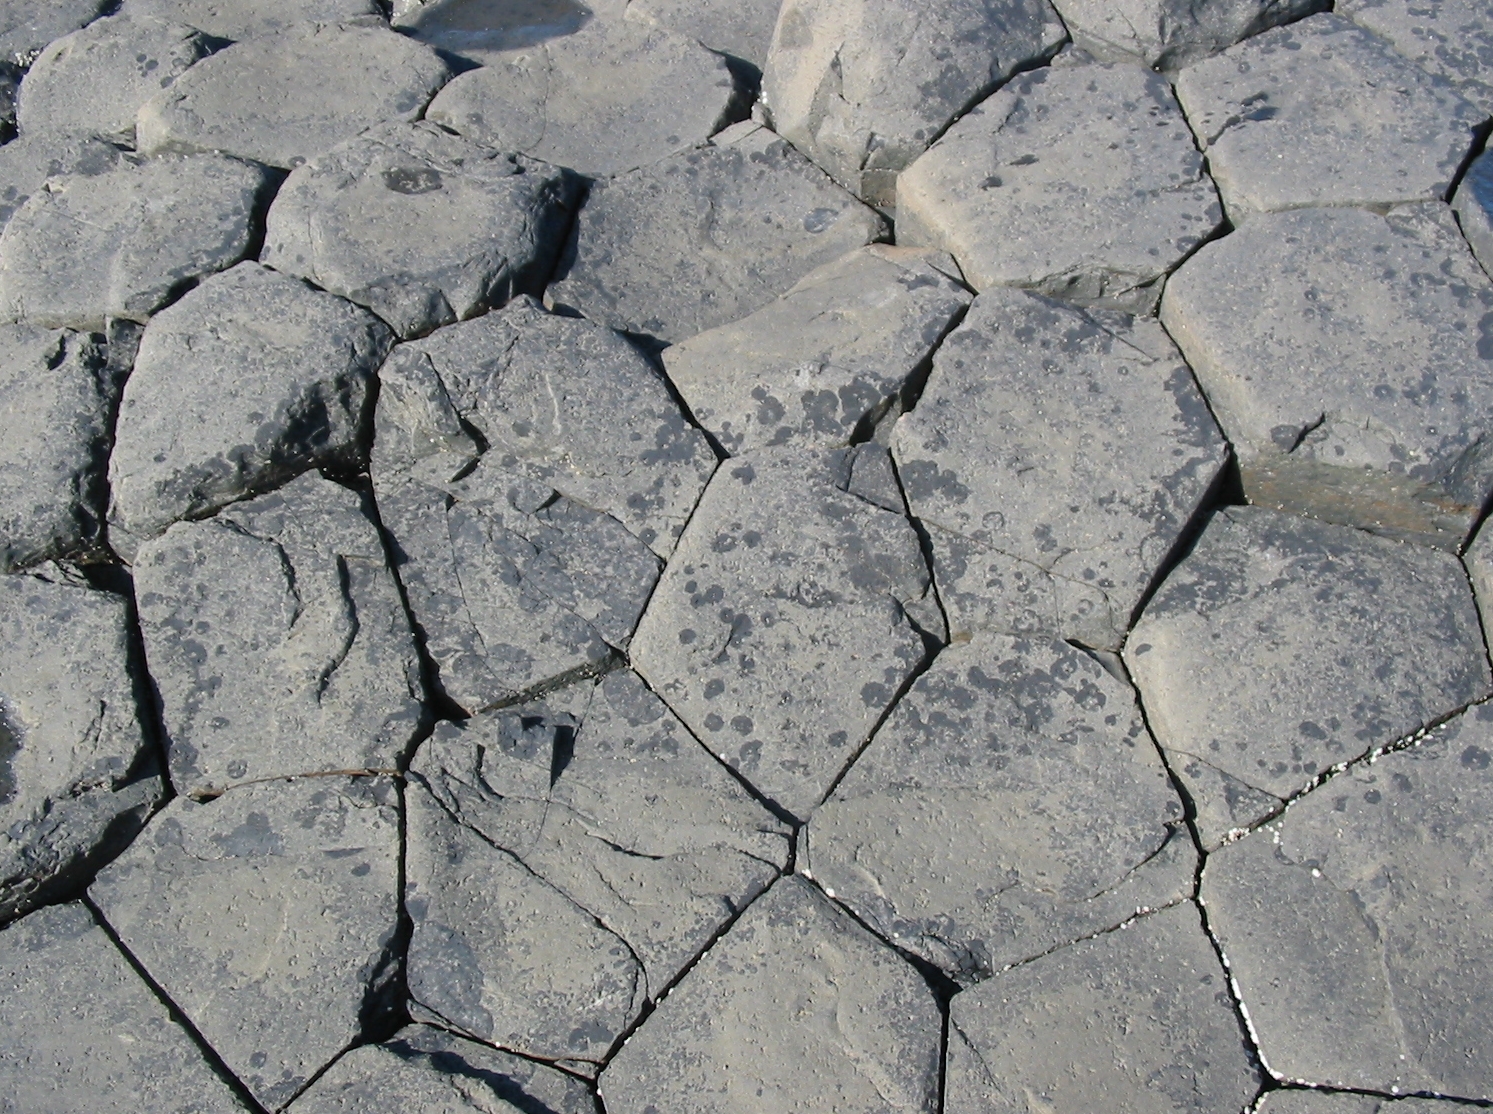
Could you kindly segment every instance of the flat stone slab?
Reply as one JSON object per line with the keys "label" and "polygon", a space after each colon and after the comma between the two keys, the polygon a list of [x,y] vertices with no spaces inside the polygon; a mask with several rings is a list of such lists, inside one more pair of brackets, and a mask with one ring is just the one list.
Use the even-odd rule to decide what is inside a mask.
{"label": "flat stone slab", "polygon": [[4,227],[16,210],[51,177],[66,174],[99,174],[115,167],[125,153],[108,141],[86,134],[61,135],[46,133],[16,138],[0,147],[0,204],[0,228]]}
{"label": "flat stone slab", "polygon": [[887,234],[883,218],[839,187],[770,130],[747,123],[721,133],[709,146],[673,156],[654,165],[596,184],[578,218],[575,239],[546,297],[611,327],[672,343],[754,313],[811,271]]}
{"label": "flat stone slab", "polygon": [[890,206],[897,201],[896,178],[954,118],[1017,72],[1051,57],[1068,35],[1049,0],[959,0],[930,7],[913,0],[889,3],[864,0],[788,0],[781,9],[763,71],[763,100],[776,130],[846,187],[872,203]]}
{"label": "flat stone slab", "polygon": [[27,575],[0,577],[0,924],[75,887],[133,837],[165,791],[156,767],[155,750],[143,732],[136,705],[126,601],[119,596]]}
{"label": "flat stone slab", "polygon": [[704,436],[687,424],[655,368],[620,335],[589,322],[547,314],[532,300],[521,297],[503,310],[399,347],[382,369],[372,470],[383,523],[392,535],[401,577],[447,696],[470,712],[513,701],[531,691],[606,668],[615,651],[625,650],[657,576],[717,463]]}
{"label": "flat stone slab", "polygon": [[1484,153],[1472,163],[1452,199],[1452,205],[1460,228],[1474,254],[1489,277],[1493,279],[1493,153]]}
{"label": "flat stone slab", "polygon": [[97,18],[108,5],[106,0],[0,0],[0,55],[24,67],[29,65],[41,50],[54,40],[78,29]]}
{"label": "flat stone slab", "polygon": [[789,830],[733,780],[635,674],[623,670],[534,704],[441,726],[414,760],[407,902],[414,924],[408,981],[416,1003],[443,1021],[485,1040],[591,1072],[649,998],[656,998],[704,951],[734,914],[768,886],[787,864]]}
{"label": "flat stone slab", "polygon": [[136,123],[137,147],[144,153],[215,150],[288,169],[326,152],[378,122],[415,119],[451,74],[448,64],[427,46],[375,24],[354,22],[341,24],[298,24],[236,44],[204,60],[140,108]]}
{"label": "flat stone slab", "polygon": [[102,330],[108,317],[144,322],[189,286],[242,260],[257,236],[256,225],[272,180],[264,167],[218,154],[168,155],[145,159],[126,155],[104,172],[50,178],[18,208],[0,235],[0,313],[45,326]]}
{"label": "flat stone slab", "polygon": [[840,447],[861,436],[899,402],[912,377],[926,369],[928,358],[971,301],[952,259],[943,253],[878,245],[864,247],[811,272],[778,299],[741,320],[709,330],[663,351],[665,371],[695,417],[728,452],[738,454],[766,446]]}
{"label": "flat stone slab", "polygon": [[629,0],[626,7],[626,19],[659,25],[696,40],[710,49],[747,63],[759,71],[765,63],[782,0]]}
{"label": "flat stone slab", "polygon": [[228,507],[209,520],[177,524],[141,547],[134,564],[136,595],[146,655],[164,720],[170,772],[178,793],[202,793],[247,780],[339,770],[392,769],[401,763],[423,726],[421,666],[397,584],[388,566],[369,499],[311,473],[273,493]]}
{"label": "flat stone slab", "polygon": [[990,1111],[1122,1109],[1148,1114],[1192,1111],[1213,1114],[1249,1109],[1260,1085],[1243,1030],[1226,992],[1228,975],[1220,965],[1193,906],[1185,903],[1141,918],[1124,928],[1073,945],[1005,973],[952,999],[944,1109],[950,1114],[975,1114]]}
{"label": "flat stone slab", "polygon": [[1327,0],[1118,0],[1053,0],[1077,47],[1103,61],[1138,62],[1150,68],[1171,71],[1218,52],[1278,24],[1287,23],[1328,6]]}
{"label": "flat stone slab", "polygon": [[1256,1114],[1457,1114],[1468,1109],[1464,1103],[1413,1098],[1401,1099],[1342,1092],[1331,1092],[1302,1089],[1284,1089],[1267,1093],[1256,1108]]}
{"label": "flat stone slab", "polygon": [[407,1026],[383,1044],[362,1046],[346,1054],[288,1108],[289,1114],[432,1114],[461,1111],[500,1114],[594,1114],[595,1103],[588,1086],[572,1076],[427,1026]]}
{"label": "flat stone slab", "polygon": [[366,457],[366,409],[370,379],[393,341],[385,326],[360,308],[250,261],[209,279],[153,319],[143,334],[133,373],[125,386],[109,469],[111,544],[127,558],[145,538],[158,535],[176,519],[203,516],[244,496],[273,487],[315,466],[357,467]]}
{"label": "flat stone slab", "polygon": [[1270,1068],[1288,1078],[1388,1092],[1423,1091],[1485,1101],[1493,1096],[1493,1069],[1480,1051],[1493,1009],[1493,952],[1483,917],[1491,880],[1486,853],[1493,827],[1493,709],[1483,705],[1469,711],[1410,749],[1353,767],[1291,807],[1280,821],[1210,856],[1201,886],[1208,913]]}
{"label": "flat stone slab", "polygon": [[376,0],[123,0],[122,10],[126,13],[189,24],[214,37],[236,41],[272,34],[301,23],[331,23],[381,15]]}
{"label": "flat stone slab", "polygon": [[1228,237],[1205,247],[1169,281],[1160,317],[1187,357],[1239,459],[1245,493],[1249,501],[1450,549],[1462,544],[1493,490],[1493,456],[1488,455],[1488,400],[1493,397],[1493,285],[1471,257],[1447,206],[1435,204],[1394,209],[1385,217],[1352,208],[1313,209],[1258,217]]}
{"label": "flat stone slab", "polygon": [[262,262],[282,272],[297,275],[374,311],[402,337],[416,336],[504,303],[516,292],[541,293],[569,224],[577,184],[557,168],[469,142],[427,122],[395,122],[375,127],[291,172],[270,208]]}
{"label": "flat stone slab", "polygon": [[1399,54],[1388,43],[1339,15],[1323,13],[1265,32],[1217,56],[1189,66],[1177,75],[1176,90],[1230,216],[1236,225],[1260,213],[1314,206],[1375,206],[1445,199],[1486,115]]}
{"label": "flat stone slab", "polygon": [[1481,108],[1485,115],[1493,114],[1493,26],[1488,23],[1486,9],[1476,0],[1443,0],[1431,6],[1414,0],[1344,0],[1334,5],[1334,10],[1392,43],[1396,49],[1432,75],[1446,80],[1466,99]]}
{"label": "flat stone slab", "polygon": [[1086,654],[1063,642],[981,634],[944,650],[903,699],[828,801],[815,812],[806,831],[801,861],[816,881],[883,937],[931,962],[962,983],[978,979],[1191,895],[1197,856],[1183,823],[1183,809],[1127,686]]}
{"label": "flat stone slab", "polygon": [[1070,61],[1020,76],[964,116],[898,180],[898,243],[938,247],[953,254],[971,285],[980,292],[999,286],[1023,287],[1079,304],[1146,313],[1154,307],[1160,279],[1214,232],[1222,217],[1216,193],[1171,90],[1164,78],[1129,65],[1105,66]]}
{"label": "flat stone slab", "polygon": [[1475,609],[1462,568],[1451,555],[1260,508],[1229,507],[1214,515],[1194,547],[1147,605],[1128,642],[1123,656],[1145,700],[1149,724],[1180,782],[1194,800],[1198,830],[1208,848],[1266,818],[1334,767],[1397,741],[1493,692]]}
{"label": "flat stone slab", "polygon": [[1227,449],[1182,357],[1155,321],[1111,312],[1085,311],[1020,291],[995,289],[982,294],[934,358],[933,371],[916,409],[897,420],[891,446],[912,512],[929,527],[940,593],[955,633],[984,628],[1009,633],[1047,631],[1102,649],[1118,649],[1137,607],[1215,482],[1227,459]]}
{"label": "flat stone slab", "polygon": [[927,655],[923,631],[936,638],[929,575],[916,535],[905,515],[853,493],[852,454],[764,449],[725,464],[711,482],[660,581],[631,645],[631,662],[705,745],[775,804],[801,819],[808,816]]}
{"label": "flat stone slab", "polygon": [[646,166],[701,143],[745,112],[742,94],[724,58],[686,37],[630,20],[593,20],[579,33],[545,40],[523,50],[504,52],[451,81],[431,102],[425,118],[478,142],[506,151],[514,151],[594,177],[613,175]]}
{"label": "flat stone slab", "polygon": [[138,1114],[145,1110],[167,1114],[227,1114],[245,1109],[189,1037],[129,965],[83,904],[71,903],[39,910],[0,935],[0,983],[7,991],[0,999],[0,1021],[7,1035],[0,1052],[0,1083],[7,1105],[18,1112],[84,1110],[106,1114]]}
{"label": "flat stone slab", "polygon": [[600,1090],[610,1111],[641,1111],[650,1106],[670,1114],[701,1114],[757,1108],[798,1111],[876,1110],[897,1114],[931,1114],[938,1106],[940,1012],[930,989],[914,969],[825,898],[815,887],[797,878],[785,878],[749,909],[627,1042],[601,1075]]}
{"label": "flat stone slab", "polygon": [[206,804],[179,796],[153,820],[149,832],[99,875],[88,893],[123,943],[260,1103],[276,1110],[359,1035],[364,1016],[375,1016],[397,973],[392,950],[398,929],[400,819],[395,785],[389,780],[320,777],[239,787]]}

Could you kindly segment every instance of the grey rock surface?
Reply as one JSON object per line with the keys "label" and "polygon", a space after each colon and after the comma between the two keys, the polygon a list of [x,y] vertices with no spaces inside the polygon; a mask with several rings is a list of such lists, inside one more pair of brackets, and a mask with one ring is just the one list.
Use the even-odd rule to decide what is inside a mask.
{"label": "grey rock surface", "polygon": [[659,25],[696,40],[708,48],[748,63],[759,71],[766,60],[782,0],[629,0],[626,6],[626,18],[652,25]]}
{"label": "grey rock surface", "polygon": [[361,1046],[346,1054],[288,1108],[290,1114],[456,1114],[467,1111],[494,1114],[595,1114],[595,1103],[588,1088],[574,1077],[427,1026],[406,1026],[383,1044]]}
{"label": "grey rock surface", "polygon": [[228,1087],[214,1072],[190,1037],[138,976],[83,905],[74,902],[38,911],[0,935],[0,1021],[7,1035],[0,1051],[0,1109],[17,1112],[88,1111],[98,1114],[224,1114],[245,1110]]}
{"label": "grey rock surface", "polygon": [[133,145],[137,110],[210,51],[202,32],[186,24],[118,13],[50,43],[31,66],[22,85],[17,106],[17,123],[22,132],[52,131],[89,133]]}
{"label": "grey rock surface", "polygon": [[369,380],[393,341],[387,329],[372,316],[342,300],[248,261],[208,280],[154,318],[144,331],[134,370],[124,390],[109,471],[111,544],[128,559],[139,543],[182,518],[201,517],[241,497],[272,487],[316,466],[355,467],[366,459]]}
{"label": "grey rock surface", "polygon": [[665,350],[663,360],[667,374],[695,417],[732,455],[770,445],[834,448],[849,444],[901,401],[903,391],[971,301],[952,259],[942,253],[872,244],[812,271],[779,298],[741,320],[712,329]]}
{"label": "grey rock surface", "polygon": [[510,51],[522,50],[570,36],[590,27],[593,20],[621,18],[627,0],[437,0],[392,0],[391,23],[400,32],[473,64],[486,65]]}
{"label": "grey rock surface", "polygon": [[984,634],[946,648],[917,682],[807,827],[802,861],[817,882],[881,935],[968,983],[1191,895],[1197,855],[1183,824],[1183,811],[1129,689],[1083,652],[1059,640],[1024,639]]}
{"label": "grey rock surface", "polygon": [[269,210],[263,262],[281,272],[297,275],[374,311],[402,337],[418,335],[502,304],[518,291],[541,292],[568,227],[577,186],[557,168],[469,142],[427,122],[395,122],[374,127],[292,172]]}
{"label": "grey rock surface", "polygon": [[135,560],[136,595],[147,661],[159,699],[173,784],[180,793],[202,793],[247,780],[338,770],[391,769],[400,764],[423,725],[420,665],[412,633],[372,515],[371,500],[310,473],[275,492],[226,508],[210,520],[177,524],[142,546]]}
{"label": "grey rock surface", "polygon": [[953,119],[1015,73],[1050,57],[1068,35],[1049,0],[958,0],[929,7],[914,0],[788,0],[782,5],[763,72],[763,98],[776,130],[853,192],[874,204],[890,206],[897,201],[896,178]]}
{"label": "grey rock surface", "polygon": [[236,44],[202,61],[140,108],[136,124],[136,141],[141,152],[216,150],[287,169],[320,155],[378,122],[416,119],[434,94],[452,76],[448,63],[428,47],[376,25],[354,22],[339,24],[298,24]]}
{"label": "grey rock surface", "polygon": [[0,55],[24,67],[29,65],[41,50],[52,41],[81,28],[99,16],[108,7],[107,0],[3,0],[0,4]]}
{"label": "grey rock surface", "polygon": [[1484,704],[1455,719],[1418,745],[1343,772],[1292,807],[1271,826],[1211,856],[1203,874],[1202,898],[1270,1068],[1290,1078],[1390,1092],[1423,1091],[1486,1101],[1493,1093],[1493,1070],[1480,1048],[1493,1006],[1493,948],[1481,918],[1493,883],[1487,864],[1493,791],[1493,710]]}
{"label": "grey rock surface", "polygon": [[383,522],[391,534],[401,577],[447,696],[472,713],[560,681],[604,669],[616,650],[625,649],[665,557],[670,553],[717,461],[704,437],[686,422],[654,367],[624,339],[601,325],[547,314],[530,299],[520,298],[503,310],[399,347],[382,369],[372,470]]}
{"label": "grey rock surface", "polygon": [[1270,30],[1219,55],[1188,67],[1177,75],[1176,91],[1233,223],[1240,224],[1258,213],[1321,205],[1380,206],[1413,201],[1444,200],[1486,114],[1397,53],[1388,43],[1339,15],[1321,12],[1295,24]]}
{"label": "grey rock surface", "polygon": [[147,834],[100,874],[88,893],[124,944],[261,1104],[277,1109],[358,1036],[364,1015],[373,1013],[396,973],[390,950],[397,934],[400,824],[396,786],[388,779],[320,777],[239,787],[205,804],[180,796],[156,817]]}
{"label": "grey rock surface", "polygon": [[123,13],[188,24],[214,37],[237,41],[275,33],[300,23],[330,23],[380,15],[377,0],[123,0]]}
{"label": "grey rock surface", "polygon": [[746,122],[721,133],[712,144],[595,185],[579,217],[574,241],[547,296],[555,302],[619,330],[651,336],[672,343],[751,314],[787,290],[808,272],[886,234],[883,218],[837,186],[772,131]]}
{"label": "grey rock surface", "polygon": [[144,322],[189,286],[242,260],[257,236],[256,222],[271,181],[265,168],[233,158],[208,154],[149,158],[124,155],[108,171],[51,177],[16,210],[0,237],[0,314],[49,327],[102,330],[108,317]]}
{"label": "grey rock surface", "polygon": [[727,462],[711,481],[656,589],[631,645],[631,662],[703,743],[765,796],[801,820],[809,815],[927,655],[923,632],[938,636],[929,575],[915,532],[900,509],[890,510],[850,491],[853,452],[764,450]]}
{"label": "grey rock surface", "polygon": [[1233,830],[1251,827],[1336,766],[1389,745],[1488,695],[1493,686],[1475,609],[1462,568],[1451,555],[1260,508],[1224,508],[1212,518],[1195,546],[1148,604],[1127,643],[1124,658],[1145,700],[1149,723],[1179,780],[1196,804],[1196,824],[1206,846],[1216,846]]}
{"label": "grey rock surface", "polygon": [[1493,279],[1493,153],[1486,152],[1471,164],[1451,200],[1460,229],[1486,273]]}
{"label": "grey rock surface", "polygon": [[0,577],[0,924],[76,886],[134,836],[164,791],[156,766],[155,750],[142,730],[131,669],[126,602],[118,596],[26,575]]}
{"label": "grey rock surface", "polygon": [[1333,9],[1390,42],[1400,52],[1428,72],[1449,82],[1461,95],[1482,109],[1485,115],[1493,113],[1493,29],[1479,0],[1444,0],[1432,5],[1413,0],[1338,0]]}
{"label": "grey rock surface", "polygon": [[1283,1089],[1267,1093],[1255,1109],[1257,1114],[1453,1114],[1467,1109],[1466,1105],[1458,1102],[1416,1098],[1394,1098],[1342,1092],[1330,1092],[1306,1089]]}
{"label": "grey rock surface", "polygon": [[600,1090],[612,1114],[643,1114],[649,1107],[684,1114],[760,1109],[788,1112],[872,1110],[889,1114],[928,1114],[937,1109],[941,1018],[931,991],[913,968],[803,880],[787,877],[753,904],[628,1041],[600,1077]]}
{"label": "grey rock surface", "polygon": [[546,40],[524,50],[505,52],[450,82],[431,102],[425,117],[473,140],[506,151],[514,151],[591,176],[614,175],[658,162],[668,156],[701,144],[740,114],[743,98],[725,60],[689,38],[631,20],[595,20],[578,33]]}
{"label": "grey rock surface", "polygon": [[1170,71],[1218,52],[1271,27],[1288,22],[1330,6],[1327,0],[1053,0],[1077,47],[1104,61],[1139,62],[1149,67]]}
{"label": "grey rock surface", "polygon": [[[934,358],[934,368],[916,410],[898,419],[891,444],[912,512],[930,527],[937,582],[955,633],[984,628],[1010,633],[1047,630],[1101,649],[1117,649],[1142,598],[1189,525],[1227,460],[1227,450],[1183,359],[1155,321],[1104,311],[1084,311],[1020,291],[995,289],[982,294]],[[1034,606],[1033,594],[1051,601]]]}
{"label": "grey rock surface", "polygon": [[1222,216],[1216,193],[1171,90],[1164,78],[1127,65],[1106,66],[1070,61],[1020,76],[968,113],[901,175],[898,184],[898,243],[939,247],[955,257],[971,285],[980,292],[996,286],[1020,286],[1077,303],[1136,312],[1154,308],[1159,280],[1214,232]]}
{"label": "grey rock surface", "polygon": [[1194,907],[1184,904],[1140,918],[1124,928],[1057,951],[956,996],[951,1007],[945,1105],[948,1114],[1002,1114],[1036,1110],[1122,1109],[1148,1114],[1188,1111],[1217,1114],[1248,1109],[1259,1087],[1242,1026],[1227,996],[1227,974],[1220,966]]}
{"label": "grey rock surface", "polygon": [[124,154],[118,147],[106,141],[87,134],[60,135],[46,133],[16,138],[0,147],[0,229],[6,224],[17,209],[50,177],[65,174],[100,174],[116,166]]}
{"label": "grey rock surface", "polygon": [[1353,208],[1306,210],[1258,217],[1218,243],[1208,245],[1169,281],[1160,316],[1195,372],[1238,456],[1249,501],[1448,548],[1461,545],[1493,489],[1493,458],[1488,451],[1487,401],[1493,394],[1492,285],[1469,254],[1447,206],[1435,204],[1394,209],[1385,217]]}

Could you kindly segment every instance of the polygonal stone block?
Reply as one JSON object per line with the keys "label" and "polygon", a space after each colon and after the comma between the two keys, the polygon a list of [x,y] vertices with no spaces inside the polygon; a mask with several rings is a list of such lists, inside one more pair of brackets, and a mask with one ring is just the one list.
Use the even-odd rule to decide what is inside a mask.
{"label": "polygonal stone block", "polygon": [[1441,0],[1431,5],[1417,0],[1338,0],[1333,9],[1390,42],[1397,50],[1432,75],[1445,79],[1464,97],[1480,107],[1485,114],[1493,113],[1493,27],[1480,0]]}
{"label": "polygonal stone block", "polygon": [[1138,62],[1155,69],[1170,71],[1222,50],[1277,24],[1286,23],[1329,6],[1329,0],[1053,0],[1077,47],[1104,61]]}

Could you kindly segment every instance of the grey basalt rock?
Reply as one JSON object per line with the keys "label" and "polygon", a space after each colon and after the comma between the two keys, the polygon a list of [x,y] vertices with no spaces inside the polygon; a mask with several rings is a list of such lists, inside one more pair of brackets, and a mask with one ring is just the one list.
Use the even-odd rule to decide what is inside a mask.
{"label": "grey basalt rock", "polygon": [[839,187],[770,130],[746,122],[720,133],[710,145],[674,156],[648,167],[596,184],[578,218],[574,239],[546,296],[555,303],[615,328],[673,343],[757,311],[813,270],[887,234],[884,219]]}
{"label": "grey basalt rock", "polygon": [[589,27],[595,19],[611,19],[622,15],[627,0],[459,0],[391,0],[391,24],[403,34],[477,65],[488,65],[507,52],[522,50],[573,35]]}
{"label": "grey basalt rock", "polygon": [[941,346],[917,409],[897,420],[891,444],[911,509],[929,529],[936,579],[954,632],[988,629],[1009,633],[1052,632],[1100,649],[1118,649],[1136,608],[1202,504],[1227,460],[1227,449],[1185,362],[1157,323],[1149,319],[1077,309],[1020,291],[995,289],[978,296],[965,320]]}
{"label": "grey basalt rock", "polygon": [[227,507],[211,520],[175,524],[162,536],[144,544],[134,560],[136,593],[146,657],[162,710],[172,783],[180,793],[202,793],[247,780],[336,770],[393,769],[401,763],[422,726],[420,662],[397,585],[387,563],[369,499],[312,474],[300,477],[276,492]]}
{"label": "grey basalt rock", "polygon": [[1201,883],[1208,914],[1270,1069],[1286,1078],[1397,1093],[1422,1091],[1484,1101],[1493,1096],[1493,1070],[1481,1050],[1493,1008],[1493,945],[1482,923],[1491,884],[1486,852],[1493,832],[1493,710],[1484,704],[1453,720],[1418,745],[1347,770],[1289,808],[1280,821],[1210,856]]}
{"label": "grey basalt rock", "polygon": [[99,875],[88,894],[130,952],[260,1103],[276,1110],[359,1035],[365,1018],[375,1022],[396,977],[400,822],[396,787],[390,779],[321,777],[238,787],[205,804],[180,796],[156,817],[145,835]]}
{"label": "grey basalt rock", "polygon": [[1376,206],[1445,199],[1486,115],[1397,53],[1389,44],[1338,14],[1323,13],[1264,33],[1217,56],[1189,66],[1177,75],[1176,90],[1231,219],[1238,226],[1259,213],[1313,206]]}
{"label": "grey basalt rock", "polygon": [[380,15],[378,0],[123,0],[122,12],[136,16],[144,16],[191,25],[214,37],[236,41],[272,34],[302,23],[330,23]]}
{"label": "grey basalt rock", "polygon": [[257,236],[256,222],[271,181],[265,168],[233,158],[207,154],[145,158],[123,154],[113,167],[100,173],[51,177],[16,210],[0,237],[0,314],[46,326],[102,330],[108,317],[144,322],[185,288],[242,260]]}
{"label": "grey basalt rock", "polygon": [[959,120],[898,181],[898,243],[938,247],[953,254],[971,285],[981,293],[995,286],[1019,286],[1078,304],[1147,313],[1156,305],[1158,281],[1214,232],[1223,217],[1216,193],[1171,90],[1164,78],[1132,66],[1067,62],[1018,77]]}
{"label": "grey basalt rock", "polygon": [[902,701],[806,829],[802,863],[816,881],[883,937],[931,962],[962,982],[973,981],[1191,895],[1198,857],[1183,823],[1183,809],[1137,709],[1132,691],[1083,652],[1060,641],[980,634],[945,649]]}
{"label": "grey basalt rock", "polygon": [[505,52],[453,80],[432,100],[425,117],[474,141],[507,151],[514,151],[594,177],[613,175],[646,166],[701,143],[742,114],[742,94],[724,59],[688,38],[630,20],[595,20],[577,34],[550,39],[523,50]]}
{"label": "grey basalt rock", "polygon": [[709,944],[730,918],[770,884],[787,863],[789,831],[727,774],[633,673],[622,671],[531,705],[475,717],[460,727],[442,724],[412,764],[412,817],[406,904],[415,923],[408,970],[411,993],[421,1008],[473,1035],[529,1055],[568,1060],[573,1068],[591,1072],[647,999],[657,997]]}
{"label": "grey basalt rock", "polygon": [[216,150],[281,168],[290,168],[326,152],[378,122],[416,119],[434,94],[452,76],[448,63],[428,47],[373,23],[354,22],[338,24],[298,24],[236,44],[202,61],[140,108],[136,123],[136,144],[144,154]]}
{"label": "grey basalt rock", "polygon": [[79,29],[100,16],[109,5],[107,0],[0,0],[0,56],[23,67],[28,66],[43,48],[56,39]]}
{"label": "grey basalt rock", "polygon": [[873,204],[892,206],[897,200],[896,178],[954,118],[1018,71],[1049,58],[1068,35],[1049,0],[954,0],[931,7],[912,0],[788,0],[781,7],[763,72],[763,98],[774,128],[842,184]]}
{"label": "grey basalt rock", "polygon": [[1104,61],[1138,62],[1149,67],[1171,71],[1218,52],[1274,26],[1287,23],[1331,6],[1328,0],[1053,0],[1077,47]]}
{"label": "grey basalt rock", "polygon": [[1197,830],[1208,848],[1276,812],[1333,767],[1394,743],[1493,691],[1474,603],[1462,568],[1452,555],[1259,508],[1233,507],[1216,513],[1194,547],[1150,601],[1126,644],[1124,658],[1147,704],[1148,722],[1195,806]]}
{"label": "grey basalt rock", "polygon": [[1302,1088],[1276,1090],[1266,1094],[1255,1108],[1255,1114],[1457,1114],[1468,1109],[1464,1103],[1416,1098],[1398,1098],[1342,1092],[1331,1092]]}
{"label": "grey basalt rock", "polygon": [[639,1114],[651,1108],[678,1114],[719,1114],[742,1109],[771,1109],[787,1112],[872,1110],[889,1114],[930,1114],[937,1109],[941,1018],[933,994],[913,967],[854,922],[810,883],[786,877],[753,905],[629,1039],[601,1075],[600,1090],[609,1112]]}
{"label": "grey basalt rock", "polygon": [[1257,217],[1231,235],[1206,247],[1168,282],[1161,318],[1194,370],[1239,458],[1245,495],[1252,502],[1447,548],[1461,545],[1493,490],[1493,456],[1489,452],[1488,399],[1493,396],[1492,284],[1470,255],[1448,208],[1440,203],[1396,208],[1385,217],[1353,208],[1312,209]]}
{"label": "grey basalt rock", "polygon": [[9,1111],[89,1111],[102,1114],[228,1114],[246,1109],[210,1066],[197,1046],[130,966],[83,904],[71,903],[37,911],[0,935],[0,1021],[7,1035],[0,1049],[0,1100]]}
{"label": "grey basalt rock", "polygon": [[541,293],[570,220],[578,184],[557,168],[469,142],[427,122],[379,124],[292,172],[278,193],[267,217],[266,244],[260,260],[280,272],[297,275],[374,311],[402,337],[416,336],[504,303],[516,292]]}
{"label": "grey basalt rock", "polygon": [[26,575],[0,577],[0,924],[76,885],[133,837],[165,790],[156,767],[155,750],[141,728],[131,668],[127,608],[124,599],[67,582]]}
{"label": "grey basalt rock", "polygon": [[1411,0],[1338,0],[1333,9],[1388,41],[1401,53],[1434,76],[1443,78],[1486,114],[1493,114],[1493,29],[1479,0],[1441,0],[1433,5]]}
{"label": "grey basalt rock", "polygon": [[629,0],[626,6],[626,18],[652,25],[659,25],[696,40],[708,48],[747,63],[759,72],[766,60],[782,0]]}
{"label": "grey basalt rock", "polygon": [[0,147],[0,228],[4,227],[16,210],[51,177],[66,174],[100,174],[116,167],[125,154],[118,147],[102,139],[86,134],[59,135],[44,134],[16,138]]}
{"label": "grey basalt rock", "polygon": [[872,244],[811,272],[779,298],[744,319],[712,329],[663,351],[665,371],[696,419],[733,455],[769,445],[838,448],[866,430],[893,407],[971,299],[950,256],[935,252]]}
{"label": "grey basalt rock", "polygon": [[1451,201],[1461,230],[1486,273],[1493,279],[1493,153],[1486,152],[1472,162]]}
{"label": "grey basalt rock", "polygon": [[392,536],[402,579],[447,696],[470,713],[507,702],[557,682],[606,669],[615,652],[625,649],[659,572],[717,462],[703,435],[687,424],[655,368],[618,334],[589,322],[547,314],[531,299],[519,298],[503,310],[399,347],[382,368],[372,472],[383,522]]}
{"label": "grey basalt rock", "polygon": [[153,319],[144,331],[134,370],[124,389],[109,470],[111,543],[124,557],[178,519],[202,517],[243,496],[263,491],[318,465],[355,468],[366,460],[367,408],[370,380],[393,340],[385,326],[359,307],[247,261],[207,280]]}
{"label": "grey basalt rock", "polygon": [[1123,1109],[1141,1114],[1223,1114],[1250,1109],[1260,1084],[1243,1028],[1227,993],[1227,979],[1193,906],[1185,903],[1141,918],[1123,928],[1059,950],[955,996],[951,1005],[945,1105],[948,1114],[1007,1114],[1035,1110]]}

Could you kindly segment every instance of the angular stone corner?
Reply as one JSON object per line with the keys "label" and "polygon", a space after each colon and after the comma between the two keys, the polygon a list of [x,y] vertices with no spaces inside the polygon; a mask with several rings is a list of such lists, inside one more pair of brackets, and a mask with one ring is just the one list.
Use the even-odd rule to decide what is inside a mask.
{"label": "angular stone corner", "polygon": [[1452,199],[1452,204],[1460,229],[1476,257],[1489,277],[1493,279],[1493,153],[1486,152],[1473,161]]}
{"label": "angular stone corner", "polygon": [[1171,71],[1218,52],[1278,24],[1287,23],[1330,6],[1329,0],[1092,0],[1053,0],[1077,47],[1104,61],[1138,62],[1150,68]]}
{"label": "angular stone corner", "polygon": [[746,63],[760,71],[766,60],[782,0],[629,0],[624,16],[650,25],[660,25],[696,40],[708,48]]}

